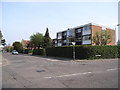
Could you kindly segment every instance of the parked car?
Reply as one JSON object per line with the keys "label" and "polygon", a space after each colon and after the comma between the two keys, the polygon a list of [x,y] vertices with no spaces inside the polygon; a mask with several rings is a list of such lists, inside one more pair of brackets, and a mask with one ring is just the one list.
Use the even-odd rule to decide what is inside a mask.
{"label": "parked car", "polygon": [[14,55],[18,55],[18,52],[15,50],[13,50],[12,53]]}

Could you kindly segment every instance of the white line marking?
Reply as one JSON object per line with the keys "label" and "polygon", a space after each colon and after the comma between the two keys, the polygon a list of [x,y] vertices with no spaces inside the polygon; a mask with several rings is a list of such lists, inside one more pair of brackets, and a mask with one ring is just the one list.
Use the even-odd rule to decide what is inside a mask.
{"label": "white line marking", "polygon": [[46,78],[53,78],[51,77],[43,77]]}
{"label": "white line marking", "polygon": [[91,74],[93,72],[86,72],[82,73],[79,73],[69,74],[57,76],[49,77],[43,77],[45,78],[49,78],[60,77],[64,77],[75,76],[80,75]]}
{"label": "white line marking", "polygon": [[49,61],[60,61],[58,60],[57,60],[47,59]]}
{"label": "white line marking", "polygon": [[[44,78],[48,79],[58,77],[58,78],[61,77],[67,77],[80,75],[84,75],[93,73],[97,73],[95,72],[85,72],[81,73],[76,73],[63,75],[57,76],[45,77]],[[120,68],[115,68],[111,69],[107,69],[106,71],[111,71],[120,69]]]}
{"label": "white line marking", "polygon": [[107,71],[119,70],[117,69],[119,68],[116,68],[112,69],[107,69]]}

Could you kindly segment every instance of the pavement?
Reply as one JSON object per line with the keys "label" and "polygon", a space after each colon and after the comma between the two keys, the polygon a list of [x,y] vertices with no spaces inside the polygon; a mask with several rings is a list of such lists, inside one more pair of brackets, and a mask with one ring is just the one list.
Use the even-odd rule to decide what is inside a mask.
{"label": "pavement", "polygon": [[13,55],[10,53],[3,53],[2,55],[6,63],[3,65],[2,70],[2,87],[5,88],[118,88],[118,69],[119,71],[118,64],[118,59],[113,59],[95,60],[75,60],[77,61],[62,59],[58,58],[42,57],[26,55]]}

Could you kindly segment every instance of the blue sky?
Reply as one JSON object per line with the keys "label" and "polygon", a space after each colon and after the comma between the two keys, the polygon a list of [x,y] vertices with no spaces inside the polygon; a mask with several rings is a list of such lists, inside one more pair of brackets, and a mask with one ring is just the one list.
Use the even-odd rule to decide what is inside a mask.
{"label": "blue sky", "polygon": [[15,41],[21,41],[22,39],[26,39],[28,40],[30,36],[34,33],[39,32],[43,34],[43,36],[46,30],[46,27],[48,27],[50,35],[50,36],[52,39],[56,37],[56,33],[60,31],[66,30],[68,28],[74,27],[92,22],[98,24],[114,28],[118,21],[118,3],[116,2],[74,2],[3,2],[2,5],[2,26],[2,30],[5,40],[6,38],[7,43],[11,43]]}

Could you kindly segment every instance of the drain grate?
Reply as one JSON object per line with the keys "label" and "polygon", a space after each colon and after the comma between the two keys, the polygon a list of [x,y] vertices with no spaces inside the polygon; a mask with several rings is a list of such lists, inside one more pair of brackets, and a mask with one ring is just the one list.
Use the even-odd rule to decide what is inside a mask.
{"label": "drain grate", "polygon": [[45,70],[36,70],[36,72],[45,72]]}

